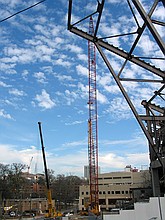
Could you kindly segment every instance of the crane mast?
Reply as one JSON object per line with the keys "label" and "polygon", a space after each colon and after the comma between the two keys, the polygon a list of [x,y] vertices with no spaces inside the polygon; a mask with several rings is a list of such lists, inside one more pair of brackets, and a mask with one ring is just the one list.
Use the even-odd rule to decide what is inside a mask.
{"label": "crane mast", "polygon": [[[89,106],[89,110],[88,131],[88,154],[89,166],[90,196],[90,203],[91,209],[95,210],[97,214],[99,208],[98,187],[98,147],[97,116],[97,104],[96,83],[96,51],[94,42],[88,41],[88,60],[89,80],[89,100],[88,102]],[[94,35],[93,19],[91,15],[90,17],[89,26],[89,34]]]}

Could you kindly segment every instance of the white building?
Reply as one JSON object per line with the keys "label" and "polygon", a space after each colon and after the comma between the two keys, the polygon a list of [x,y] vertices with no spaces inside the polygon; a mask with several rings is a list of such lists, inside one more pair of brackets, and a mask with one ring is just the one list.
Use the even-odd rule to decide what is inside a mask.
{"label": "white building", "polygon": [[[149,186],[151,185],[151,182],[149,170],[143,170],[139,171],[136,169],[127,169],[126,171],[118,172],[113,172],[101,174],[100,173],[98,178],[99,190],[99,204],[101,208],[101,210],[111,210],[112,208],[121,207],[125,204],[131,200],[139,198],[148,197],[148,199],[150,195],[147,195]],[[89,185],[82,185],[84,186],[80,186],[79,193],[79,210],[85,210],[89,201],[90,195],[90,189]]]}

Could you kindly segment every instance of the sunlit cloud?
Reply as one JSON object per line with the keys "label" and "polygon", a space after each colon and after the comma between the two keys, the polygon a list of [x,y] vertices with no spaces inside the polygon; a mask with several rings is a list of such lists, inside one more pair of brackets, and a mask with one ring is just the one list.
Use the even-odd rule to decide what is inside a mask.
{"label": "sunlit cloud", "polygon": [[38,106],[41,107],[45,109],[50,109],[54,107],[55,106],[55,102],[51,100],[50,95],[46,92],[47,91],[43,89],[40,96],[38,93],[35,98],[35,99],[38,103]]}
{"label": "sunlit cloud", "polygon": [[26,95],[24,91],[23,90],[19,90],[15,88],[9,90],[9,94],[11,94],[15,96],[22,96]]}
{"label": "sunlit cloud", "polygon": [[4,109],[0,109],[0,117],[2,117],[8,119],[13,119],[11,115],[7,113],[6,113]]}

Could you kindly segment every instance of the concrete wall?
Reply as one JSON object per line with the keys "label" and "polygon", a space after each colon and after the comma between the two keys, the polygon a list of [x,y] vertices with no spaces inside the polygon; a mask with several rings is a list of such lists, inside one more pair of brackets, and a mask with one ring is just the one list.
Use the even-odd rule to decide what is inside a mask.
{"label": "concrete wall", "polygon": [[120,214],[110,215],[105,215],[103,216],[103,220],[165,220],[165,197],[152,197],[151,199],[150,197],[149,203],[135,203],[135,207],[134,210],[122,210],[121,209]]}

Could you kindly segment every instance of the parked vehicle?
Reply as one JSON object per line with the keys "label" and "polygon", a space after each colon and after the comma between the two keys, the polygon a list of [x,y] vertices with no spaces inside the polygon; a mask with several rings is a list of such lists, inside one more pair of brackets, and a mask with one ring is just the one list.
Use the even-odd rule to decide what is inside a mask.
{"label": "parked vehicle", "polygon": [[13,211],[11,211],[9,215],[11,216],[9,217],[15,217],[16,215],[17,214]]}

